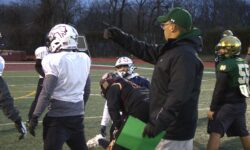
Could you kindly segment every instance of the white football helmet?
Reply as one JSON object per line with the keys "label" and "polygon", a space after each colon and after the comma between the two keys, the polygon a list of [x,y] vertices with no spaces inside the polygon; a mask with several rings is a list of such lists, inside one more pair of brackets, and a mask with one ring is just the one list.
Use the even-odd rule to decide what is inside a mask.
{"label": "white football helmet", "polygon": [[117,72],[119,76],[120,75],[122,77],[126,77],[128,75],[132,75],[130,74],[134,73],[134,71],[136,68],[133,62],[130,58],[126,57],[122,57],[118,58],[118,59],[115,64],[115,67],[118,67],[123,65],[127,65],[128,67],[128,72]]}
{"label": "white football helmet", "polygon": [[77,49],[78,42],[78,33],[76,29],[70,25],[66,24],[57,24],[59,25],[55,25],[50,31],[48,35],[48,38],[50,42],[49,47],[49,52],[54,53],[58,52],[63,49]]}

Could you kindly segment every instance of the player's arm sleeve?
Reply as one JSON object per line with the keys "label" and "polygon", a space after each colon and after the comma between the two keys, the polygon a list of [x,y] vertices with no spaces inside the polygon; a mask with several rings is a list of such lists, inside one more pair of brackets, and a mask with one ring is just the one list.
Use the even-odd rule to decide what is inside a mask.
{"label": "player's arm sleeve", "polygon": [[36,59],[35,68],[36,70],[39,74],[40,75],[44,77],[45,76],[42,66],[41,61],[43,60],[39,59]]}
{"label": "player's arm sleeve", "polygon": [[16,107],[15,109],[13,97],[11,95],[9,91],[8,87],[6,83],[0,75],[0,107],[1,107],[4,114],[8,119],[10,119],[15,122],[15,121],[20,119],[21,117],[19,116],[19,112]]}
{"label": "player's arm sleeve", "polygon": [[211,111],[216,111],[219,107],[219,103],[220,101],[223,97],[225,89],[225,87],[228,87],[227,83],[228,83],[229,78],[227,73],[225,72],[220,72],[220,70],[217,74],[217,78],[214,91],[213,94],[211,103],[210,108]]}
{"label": "player's arm sleeve", "polygon": [[[184,105],[189,101],[191,97],[195,99],[199,97],[193,97],[192,93],[193,89],[199,91],[199,89],[195,89],[196,84],[200,84],[201,81],[197,81],[197,77],[201,77],[202,75],[203,66],[197,65],[198,62],[193,60],[195,58],[184,55],[180,55],[173,59],[171,63],[171,69],[170,73],[171,79],[169,82],[168,87],[165,91],[166,96],[167,94],[167,99],[155,118],[153,119],[154,123],[159,129],[163,130],[167,128],[170,124],[174,122],[183,108]],[[185,119],[191,119],[189,118],[182,118]],[[164,67],[166,66],[161,66]]]}
{"label": "player's arm sleeve", "polygon": [[129,34],[125,33],[121,30],[117,28],[110,28],[109,31],[111,32],[112,36],[112,38],[111,38],[114,42],[118,44],[122,47],[127,51],[131,53],[137,57],[143,60],[152,64],[156,64],[156,63],[161,52],[162,46],[159,46],[155,44],[149,44],[145,42],[137,40],[135,37]]}
{"label": "player's arm sleeve", "polygon": [[44,111],[47,106],[48,106],[50,99],[51,96],[57,84],[57,82],[58,78],[56,76],[52,75],[46,75],[43,82],[43,87],[38,99],[36,107],[33,113],[33,115],[40,117],[40,116]]}
{"label": "player's arm sleeve", "polygon": [[84,89],[84,106],[86,106],[87,101],[88,101],[91,90],[91,82],[90,75],[89,75],[86,81],[86,83]]}
{"label": "player's arm sleeve", "polygon": [[101,122],[101,126],[107,126],[109,122],[110,118],[110,116],[108,111],[107,100],[104,105],[103,113]]}
{"label": "player's arm sleeve", "polygon": [[106,94],[107,100],[108,110],[111,118],[115,127],[119,129],[121,127],[122,123],[122,119],[120,114],[121,102],[121,95],[120,86],[118,85],[112,85],[108,90]]}

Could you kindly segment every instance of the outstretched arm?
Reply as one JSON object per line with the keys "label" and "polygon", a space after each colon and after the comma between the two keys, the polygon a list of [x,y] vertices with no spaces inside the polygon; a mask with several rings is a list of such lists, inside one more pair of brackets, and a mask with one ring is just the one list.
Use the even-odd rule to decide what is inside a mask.
{"label": "outstretched arm", "polygon": [[109,39],[110,39],[121,46],[125,50],[131,53],[137,57],[143,60],[152,64],[156,64],[156,63],[161,52],[160,49],[161,51],[162,46],[159,46],[155,44],[149,44],[145,42],[137,40],[135,37],[122,31],[121,29],[114,27],[110,27],[104,30],[104,38]]}

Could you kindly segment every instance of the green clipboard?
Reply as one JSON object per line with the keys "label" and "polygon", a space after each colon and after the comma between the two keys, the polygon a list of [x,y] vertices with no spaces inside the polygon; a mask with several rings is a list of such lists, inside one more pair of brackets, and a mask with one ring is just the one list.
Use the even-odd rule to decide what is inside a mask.
{"label": "green clipboard", "polygon": [[154,138],[142,137],[142,135],[145,125],[145,123],[136,118],[129,116],[121,132],[116,141],[116,144],[120,145],[130,150],[154,150],[157,145],[165,134],[165,130],[164,132],[162,132],[155,137]]}

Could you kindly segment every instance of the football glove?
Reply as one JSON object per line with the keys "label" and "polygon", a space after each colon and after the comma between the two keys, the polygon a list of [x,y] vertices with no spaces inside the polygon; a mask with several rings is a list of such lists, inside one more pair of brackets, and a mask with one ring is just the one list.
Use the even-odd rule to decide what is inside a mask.
{"label": "football glove", "polygon": [[38,124],[38,116],[34,116],[34,114],[31,119],[30,121],[29,119],[28,130],[29,128],[29,133],[33,136],[35,136],[35,129]]}
{"label": "football glove", "polygon": [[91,139],[87,141],[87,146],[89,149],[94,148],[99,146],[99,144],[98,140],[103,139],[105,139],[105,137],[104,137],[100,134],[97,135]]}
{"label": "football glove", "polygon": [[109,28],[107,28],[106,30],[105,28],[103,35],[104,39],[111,39],[112,38],[112,34],[109,30]]}
{"label": "football glove", "polygon": [[116,27],[109,27],[105,29],[103,35],[104,39],[113,39],[118,36],[120,35],[118,34],[124,34],[122,30]]}
{"label": "football glove", "polygon": [[25,124],[20,120],[22,119],[17,119],[19,120],[15,121],[15,126],[19,133],[20,133],[19,140],[24,139],[27,133],[27,130]]}

